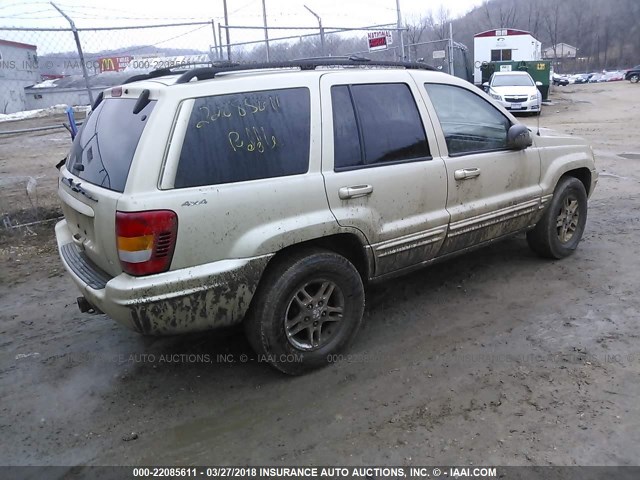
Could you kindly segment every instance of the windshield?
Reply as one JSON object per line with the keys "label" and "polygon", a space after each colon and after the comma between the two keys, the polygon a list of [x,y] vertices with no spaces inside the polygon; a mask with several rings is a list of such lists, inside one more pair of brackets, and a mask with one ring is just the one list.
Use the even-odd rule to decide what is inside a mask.
{"label": "windshield", "polygon": [[156,102],[152,100],[139,114],[133,114],[134,107],[138,99],[106,99],[100,103],[88,118],[73,143],[67,164],[70,172],[88,182],[115,191],[122,192],[126,183],[130,166],[139,140],[143,130]]}
{"label": "windshield", "polygon": [[491,85],[495,87],[508,86],[534,86],[533,82],[530,76],[526,75],[497,75],[493,77]]}

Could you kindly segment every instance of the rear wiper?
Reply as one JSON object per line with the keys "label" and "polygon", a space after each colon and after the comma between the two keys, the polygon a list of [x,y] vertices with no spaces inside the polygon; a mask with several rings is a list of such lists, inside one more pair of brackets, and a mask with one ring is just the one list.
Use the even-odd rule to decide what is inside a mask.
{"label": "rear wiper", "polygon": [[81,187],[81,183],[74,183],[73,179],[69,177],[70,178],[63,177],[61,182],[70,187],[71,190],[77,193],[81,194],[87,198],[93,201],[98,202],[98,200]]}

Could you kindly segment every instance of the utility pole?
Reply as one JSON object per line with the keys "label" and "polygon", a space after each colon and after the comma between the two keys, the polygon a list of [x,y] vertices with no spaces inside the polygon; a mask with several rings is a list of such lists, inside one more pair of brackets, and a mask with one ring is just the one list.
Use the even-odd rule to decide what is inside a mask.
{"label": "utility pole", "polygon": [[397,27],[398,33],[400,37],[401,50],[400,61],[404,61],[404,39],[402,25],[402,19],[400,5],[400,0],[396,0],[397,14]]}
{"label": "utility pole", "polygon": [[93,93],[92,92],[90,86],[89,78],[83,53],[77,29],[73,20],[68,16],[56,5],[52,2],[49,2],[69,23],[74,36],[75,41],[81,64],[81,66],[86,87],[91,105],[95,104],[94,103]]}
{"label": "utility pole", "polygon": [[265,0],[262,0],[263,16],[264,31],[266,50],[266,58],[267,62],[270,62],[270,50],[268,34],[266,9]]}
{"label": "utility pole", "polygon": [[219,53],[219,57],[220,61],[222,61],[224,57],[222,41],[222,27],[221,23],[218,22],[218,37]]}
{"label": "utility pole", "polygon": [[452,29],[452,23],[450,23],[449,26],[449,73],[450,75],[454,75],[454,45]]}
{"label": "utility pole", "polygon": [[227,61],[231,62],[231,54],[230,43],[229,28],[228,15],[227,4],[227,0],[223,0],[224,13],[225,27],[226,36],[227,54]]}
{"label": "utility pole", "polygon": [[308,6],[304,5],[304,8],[308,10],[309,12],[315,16],[318,21],[319,25],[320,36],[321,44],[321,50],[322,56],[326,56],[325,50],[325,46],[324,29],[323,29],[321,17],[311,10]]}
{"label": "utility pole", "polygon": [[214,42],[214,47],[213,49],[209,48],[215,52],[215,55],[212,54],[212,61],[214,58],[219,60],[219,54],[217,37],[214,20],[212,19],[211,18],[211,23]]}

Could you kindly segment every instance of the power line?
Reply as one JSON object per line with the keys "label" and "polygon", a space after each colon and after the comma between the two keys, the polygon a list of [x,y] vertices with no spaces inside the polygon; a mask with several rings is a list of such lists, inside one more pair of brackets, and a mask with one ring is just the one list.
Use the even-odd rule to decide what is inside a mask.
{"label": "power line", "polygon": [[230,12],[229,11],[229,15],[233,15],[234,14],[245,8],[253,3],[254,3],[255,0],[250,0],[249,2],[242,6],[237,9]]}
{"label": "power line", "polygon": [[48,5],[48,2],[37,1],[39,2],[26,3],[24,2],[14,3],[7,5],[0,6],[0,10],[5,9],[6,9],[18,6],[23,7],[26,5]]}

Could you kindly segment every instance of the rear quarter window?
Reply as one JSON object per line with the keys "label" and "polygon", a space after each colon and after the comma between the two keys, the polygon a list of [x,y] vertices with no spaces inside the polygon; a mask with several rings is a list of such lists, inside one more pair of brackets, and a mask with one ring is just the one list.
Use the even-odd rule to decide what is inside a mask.
{"label": "rear quarter window", "polygon": [[307,87],[262,91],[196,98],[185,136],[174,183],[174,188],[180,188],[228,183],[300,174],[308,172],[310,141],[310,95]]}

